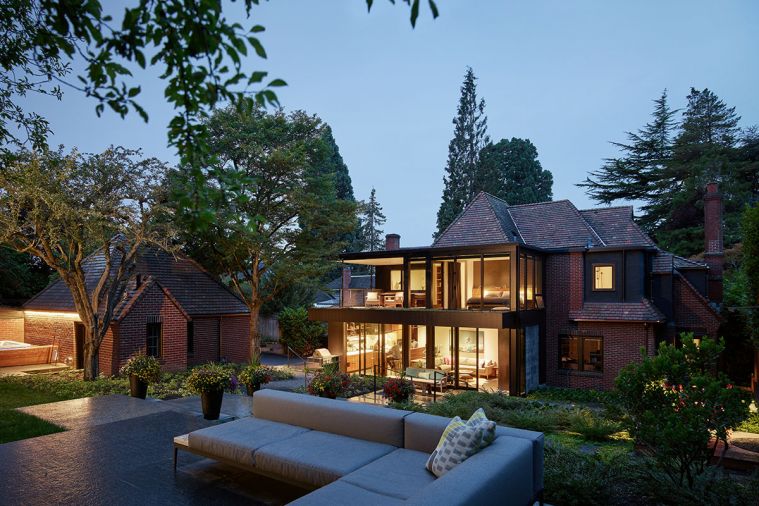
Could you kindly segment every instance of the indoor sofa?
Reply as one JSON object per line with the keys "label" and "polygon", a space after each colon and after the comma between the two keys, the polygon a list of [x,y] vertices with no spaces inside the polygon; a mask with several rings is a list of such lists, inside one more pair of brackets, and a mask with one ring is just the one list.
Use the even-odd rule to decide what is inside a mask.
{"label": "indoor sofa", "polygon": [[541,498],[543,487],[543,433],[498,427],[495,441],[439,478],[426,469],[425,464],[449,421],[447,418],[382,407],[266,389],[254,393],[252,416],[202,429],[175,438],[175,467],[177,448],[221,461],[313,491],[292,503],[300,505],[385,504],[413,504],[420,505],[469,504],[528,505]]}

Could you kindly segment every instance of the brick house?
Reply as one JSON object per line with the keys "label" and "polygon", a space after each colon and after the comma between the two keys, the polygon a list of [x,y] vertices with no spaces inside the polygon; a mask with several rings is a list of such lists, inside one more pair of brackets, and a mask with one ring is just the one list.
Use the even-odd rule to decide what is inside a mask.
{"label": "brick house", "polygon": [[640,358],[641,349],[651,356],[661,341],[673,342],[682,331],[716,337],[720,321],[717,306],[721,301],[722,250],[721,201],[715,183],[708,186],[706,200],[706,262],[695,262],[663,251],[634,223],[632,206],[579,210],[567,200],[512,206],[486,193],[480,193],[430,247],[400,248],[398,235],[388,235],[386,251],[343,254],[343,264],[372,266],[376,272],[372,287],[355,289],[344,283],[339,306],[310,308],[310,318],[328,322],[329,350],[341,356],[342,368],[349,372],[393,374],[411,366],[446,370],[458,388],[498,388],[516,395],[531,390],[539,384],[610,389],[621,367]]}
{"label": "brick house", "polygon": [[[106,375],[115,375],[129,357],[138,352],[158,356],[165,371],[183,370],[190,366],[223,358],[235,362],[247,361],[249,354],[249,310],[240,299],[194,261],[186,257],[172,255],[162,251],[146,248],[140,255],[124,296],[116,307],[110,328],[100,347],[98,360],[100,372]],[[83,366],[83,350],[84,328],[78,317],[69,288],[58,279],[23,305],[24,341],[36,345],[58,345],[58,360],[79,368]],[[104,268],[104,256],[96,252],[83,262],[88,288],[92,288]]]}

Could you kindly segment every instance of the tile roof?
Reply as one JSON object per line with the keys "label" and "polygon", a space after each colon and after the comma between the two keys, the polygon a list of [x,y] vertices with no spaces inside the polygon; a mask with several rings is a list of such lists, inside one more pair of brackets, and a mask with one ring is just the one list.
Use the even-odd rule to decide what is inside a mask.
{"label": "tile roof", "polygon": [[481,191],[434,243],[432,247],[449,247],[506,243],[515,242],[544,249],[582,248],[589,244],[593,247],[653,247],[654,243],[638,226],[633,219],[633,211],[631,206],[593,209],[579,211],[569,200],[562,200],[510,206],[504,201]]}
{"label": "tile roof", "polygon": [[[244,302],[194,261],[181,255],[174,256],[166,252],[151,248],[145,248],[138,258],[134,275],[150,276],[160,283],[161,288],[167,289],[189,315],[237,314],[250,312]],[[24,309],[42,310],[75,311],[73,300],[67,286],[60,279],[49,285],[24,305]],[[83,263],[88,293],[92,291],[105,267],[104,254],[100,251],[91,255]]]}
{"label": "tile roof", "polygon": [[704,262],[696,261],[684,258],[662,250],[658,250],[652,261],[652,272],[661,273],[670,273],[674,270],[691,269],[706,269],[709,267]]}
{"label": "tile roof", "polygon": [[138,285],[136,276],[133,276],[128,283],[120,303],[114,309],[113,319],[122,320],[129,312],[144,294],[148,292],[151,287],[155,286],[164,293],[167,298],[174,304],[185,317],[189,319],[189,316],[181,305],[171,293],[168,289],[164,287],[152,276],[140,280],[140,284]]}
{"label": "tile roof", "polygon": [[580,311],[570,311],[569,316],[570,320],[581,321],[630,321],[653,322],[660,322],[665,320],[665,316],[647,299],[643,299],[639,302],[635,303],[585,303]]}

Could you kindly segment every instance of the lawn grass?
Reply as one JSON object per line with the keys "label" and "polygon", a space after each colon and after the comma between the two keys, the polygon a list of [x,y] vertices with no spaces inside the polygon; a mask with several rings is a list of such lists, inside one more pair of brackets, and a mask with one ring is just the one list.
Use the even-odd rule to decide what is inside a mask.
{"label": "lawn grass", "polygon": [[20,384],[3,380],[0,384],[0,444],[9,442],[63,431],[63,428],[30,415],[15,411],[15,408],[20,407],[59,401],[68,398],[54,392],[44,392],[31,390]]}

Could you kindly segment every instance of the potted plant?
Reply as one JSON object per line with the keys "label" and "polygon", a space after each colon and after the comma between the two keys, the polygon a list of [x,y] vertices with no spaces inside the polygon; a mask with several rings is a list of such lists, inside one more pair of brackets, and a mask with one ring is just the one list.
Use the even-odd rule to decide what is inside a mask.
{"label": "potted plant", "polygon": [[414,389],[412,381],[401,376],[400,378],[388,378],[385,383],[383,389],[385,396],[393,402],[407,402],[413,393]]}
{"label": "potted plant", "polygon": [[215,420],[219,418],[223,397],[224,389],[229,387],[231,383],[231,372],[227,369],[218,364],[207,364],[193,369],[186,380],[186,386],[192,391],[200,395],[204,418],[208,420]]}
{"label": "potted plant", "polygon": [[144,355],[136,355],[131,357],[121,369],[121,374],[129,377],[130,385],[130,395],[137,398],[146,399],[147,391],[148,384],[158,382],[161,376],[160,363],[155,357]]}
{"label": "potted plant", "polygon": [[246,386],[247,394],[250,395],[259,390],[263,384],[269,383],[273,377],[273,372],[271,368],[257,364],[251,364],[247,366],[238,374],[238,381]]}
{"label": "potted plant", "polygon": [[308,386],[308,392],[312,395],[334,399],[343,394],[348,388],[350,383],[350,379],[348,375],[339,371],[337,364],[329,364],[324,366],[322,370],[314,376]]}

